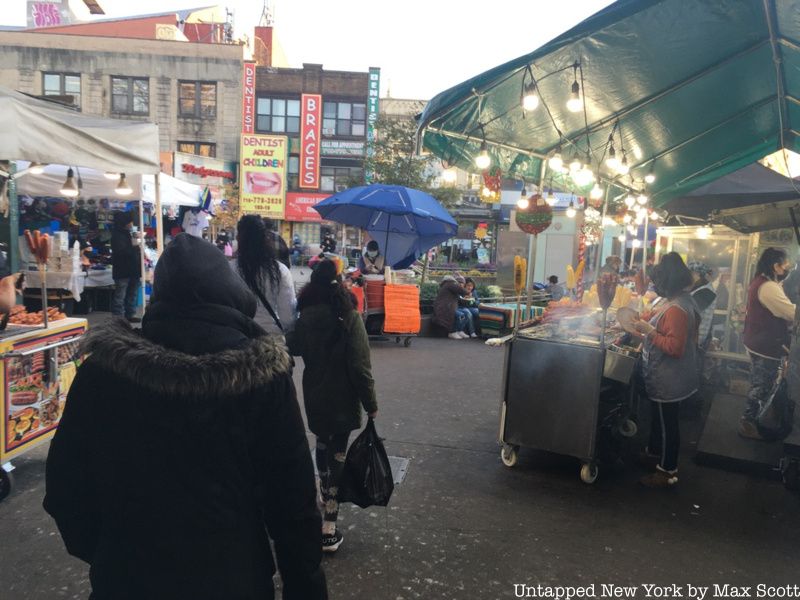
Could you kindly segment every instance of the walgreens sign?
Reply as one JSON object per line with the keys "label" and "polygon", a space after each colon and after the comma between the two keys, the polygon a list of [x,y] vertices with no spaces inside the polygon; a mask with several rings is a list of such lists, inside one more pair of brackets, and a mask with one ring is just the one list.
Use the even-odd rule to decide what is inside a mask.
{"label": "walgreens sign", "polygon": [[315,189],[319,188],[320,168],[320,144],[322,101],[321,95],[303,94],[301,100],[301,137],[299,183],[299,188]]}

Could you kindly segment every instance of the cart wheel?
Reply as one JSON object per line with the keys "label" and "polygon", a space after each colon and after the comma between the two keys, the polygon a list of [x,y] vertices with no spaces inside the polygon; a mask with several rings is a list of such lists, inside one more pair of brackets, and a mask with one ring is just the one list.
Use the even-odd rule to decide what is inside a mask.
{"label": "cart wheel", "polygon": [[398,345],[401,341],[401,337],[399,336],[397,336],[395,341]]}
{"label": "cart wheel", "polygon": [[782,479],[787,490],[796,491],[800,490],[800,462],[791,459],[789,460],[785,460],[782,471]]}
{"label": "cart wheel", "polygon": [[10,494],[12,487],[12,478],[11,474],[7,472],[0,466],[0,502],[4,499]]}
{"label": "cart wheel", "polygon": [[596,464],[590,463],[586,463],[581,466],[580,475],[581,481],[587,484],[593,484],[597,479],[599,470]]}
{"label": "cart wheel", "polygon": [[501,451],[501,459],[504,465],[510,468],[514,467],[518,461],[518,453],[519,447],[507,444],[503,444]]}
{"label": "cart wheel", "polygon": [[412,338],[408,337],[406,337],[404,341],[404,346],[406,347],[410,347]]}
{"label": "cart wheel", "polygon": [[621,423],[618,429],[619,433],[624,437],[629,438],[635,437],[638,432],[638,427],[635,421],[630,419],[626,419],[623,423]]}

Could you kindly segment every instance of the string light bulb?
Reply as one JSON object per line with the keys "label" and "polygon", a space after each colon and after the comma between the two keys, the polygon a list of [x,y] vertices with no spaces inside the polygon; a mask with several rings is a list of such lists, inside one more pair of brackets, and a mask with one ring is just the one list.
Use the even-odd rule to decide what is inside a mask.
{"label": "string light bulb", "polygon": [[626,237],[625,233],[623,233],[619,235],[617,239],[622,243],[625,243],[627,238]]}
{"label": "string light bulb", "polygon": [[120,176],[120,173],[116,172],[105,171],[104,174],[105,179],[112,180],[118,180]]}
{"label": "string light bulb", "polygon": [[488,152],[487,144],[485,140],[481,144],[479,153],[475,159],[475,164],[478,169],[485,170],[490,166],[491,162]]}
{"label": "string light bulb", "polygon": [[655,182],[656,178],[655,173],[651,172],[646,175],[644,179],[647,184],[651,184]]}
{"label": "string light bulb", "polygon": [[36,175],[40,175],[44,173],[44,165],[40,163],[36,162],[31,162],[28,168],[31,174]]}
{"label": "string light bulb", "polygon": [[453,169],[445,169],[442,174],[443,180],[447,183],[454,183],[457,179],[457,172]]}
{"label": "string light bulb", "polygon": [[557,202],[557,198],[554,193],[552,189],[550,189],[547,194],[545,198],[545,202],[551,207],[555,206]]}
{"label": "string light bulb", "polygon": [[627,229],[628,231],[631,235],[635,235],[637,232],[637,228],[632,225],[628,225]]}
{"label": "string light bulb", "polygon": [[637,238],[632,241],[632,245],[634,248],[638,248],[641,247],[642,242]]}
{"label": "string light bulb", "polygon": [[631,223],[632,219],[632,216],[628,213],[626,213],[623,217],[623,223],[627,224]]}
{"label": "string light bulb", "polygon": [[540,101],[535,82],[530,82],[525,87],[523,99],[523,107],[525,111],[533,111],[537,109],[540,103]]}
{"label": "string light bulb", "polygon": [[561,171],[563,165],[563,161],[560,146],[550,158],[548,162],[550,168],[554,171]]}
{"label": "string light bulb", "polygon": [[618,173],[622,175],[626,175],[629,173],[630,169],[627,158],[627,154],[625,150],[623,150],[623,156],[618,168]]}
{"label": "string light bulb", "polygon": [[576,150],[573,154],[569,164],[569,168],[571,173],[575,174],[582,169],[582,164],[581,160]]}
{"label": "string light bulb", "polygon": [[571,200],[568,208],[566,211],[566,216],[569,218],[575,218],[575,217],[577,213],[576,209],[575,209],[573,201]]}
{"label": "string light bulb", "polygon": [[643,206],[647,204],[649,199],[647,195],[643,194],[640,194],[637,198],[637,200],[638,204]]}
{"label": "string light bulb", "polygon": [[602,187],[600,187],[599,183],[595,183],[595,184],[590,192],[590,198],[594,200],[598,200],[602,199],[604,193]]}
{"label": "string light bulb", "polygon": [[655,211],[654,211],[650,213],[649,219],[652,221],[657,221],[661,218],[659,214]]}
{"label": "string light bulb", "polygon": [[625,205],[629,208],[631,208],[636,204],[636,200],[633,196],[629,194],[624,200]]}
{"label": "string light bulb", "polygon": [[619,160],[616,155],[616,151],[612,140],[608,153],[608,157],[606,161],[607,167],[613,171],[618,171],[620,164]]}
{"label": "string light bulb", "polygon": [[127,182],[125,173],[121,173],[119,180],[116,186],[115,191],[118,195],[125,196],[132,195],[133,191],[129,184]]}
{"label": "string light bulb", "polygon": [[571,87],[570,97],[566,104],[567,108],[570,112],[576,113],[581,111],[583,106],[582,99],[581,101],[580,85],[577,80],[577,74],[578,64],[577,62],[573,65],[574,73],[574,81]]}
{"label": "string light bulb", "polygon": [[713,229],[709,225],[705,225],[697,228],[696,235],[699,239],[707,239],[713,234]]}
{"label": "string light bulb", "polygon": [[67,172],[67,176],[65,181],[60,190],[60,192],[63,196],[70,197],[77,197],[79,194],[79,189],[75,181],[74,176],[74,170],[70,167]]}
{"label": "string light bulb", "polygon": [[521,196],[517,202],[518,209],[525,210],[528,208],[530,203],[528,198],[523,196],[522,198]]}

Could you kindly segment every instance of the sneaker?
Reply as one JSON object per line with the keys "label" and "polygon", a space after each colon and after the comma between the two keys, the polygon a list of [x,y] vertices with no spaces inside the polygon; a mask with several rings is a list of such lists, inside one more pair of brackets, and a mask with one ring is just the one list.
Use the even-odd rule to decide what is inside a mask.
{"label": "sneaker", "polygon": [[763,438],[760,434],[756,425],[752,420],[745,417],[741,417],[739,425],[738,432],[740,436],[748,439],[759,440],[763,440]]}
{"label": "sneaker", "polygon": [[468,339],[469,337],[469,335],[464,332],[457,332],[461,340],[462,339]]}
{"label": "sneaker", "polygon": [[476,333],[473,333],[468,336],[473,339],[474,339],[478,337]]}
{"label": "sneaker", "polygon": [[654,472],[644,476],[640,480],[640,484],[646,487],[654,489],[662,489],[671,487],[678,483],[677,471],[672,472],[668,472],[658,467]]}
{"label": "sneaker", "polygon": [[460,332],[455,332],[448,334],[448,336],[451,339],[459,340],[464,338],[458,333]]}
{"label": "sneaker", "polygon": [[322,551],[332,553],[337,551],[343,540],[343,536],[337,528],[333,534],[322,534]]}

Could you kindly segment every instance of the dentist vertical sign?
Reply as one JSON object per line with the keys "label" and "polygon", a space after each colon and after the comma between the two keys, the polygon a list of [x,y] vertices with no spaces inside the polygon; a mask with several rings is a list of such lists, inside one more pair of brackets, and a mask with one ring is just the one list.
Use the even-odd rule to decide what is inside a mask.
{"label": "dentist vertical sign", "polygon": [[[372,158],[374,153],[375,127],[379,112],[380,69],[381,68],[370,67],[368,77],[367,125],[367,159]],[[365,174],[365,180],[367,184],[371,183],[374,175],[369,169]]]}

